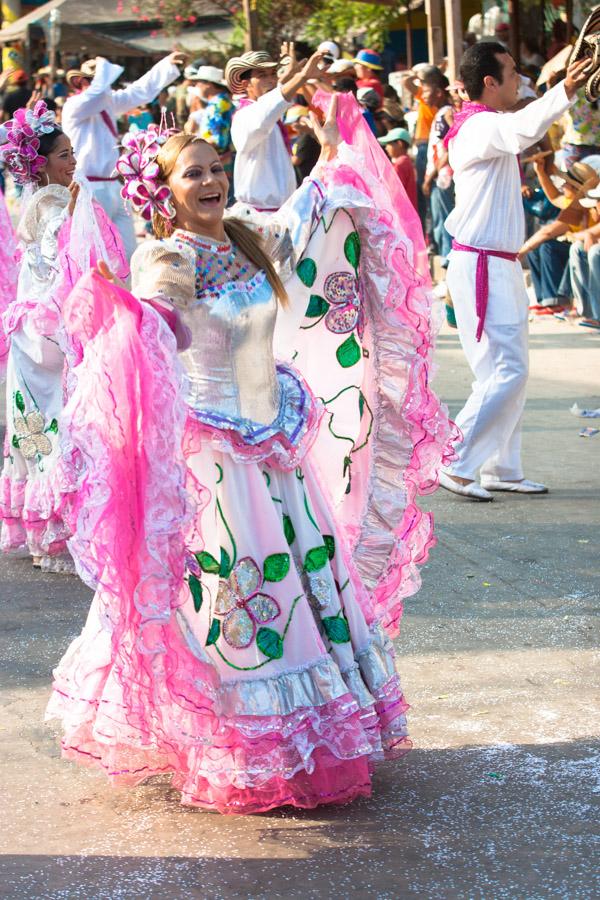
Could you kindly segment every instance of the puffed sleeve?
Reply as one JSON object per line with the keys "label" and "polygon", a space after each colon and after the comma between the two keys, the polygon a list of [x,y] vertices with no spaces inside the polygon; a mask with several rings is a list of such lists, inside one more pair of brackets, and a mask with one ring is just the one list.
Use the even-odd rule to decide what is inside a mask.
{"label": "puffed sleeve", "polygon": [[58,261],[59,248],[58,243],[58,233],[68,217],[68,205],[71,197],[68,189],[58,185],[51,185],[37,191],[33,196],[19,224],[18,235],[24,246],[24,262],[28,267],[32,276],[41,282],[48,282],[59,272]]}
{"label": "puffed sleeve", "polygon": [[143,242],[136,250],[131,259],[132,293],[140,299],[166,301],[177,308],[185,309],[195,300],[195,259],[193,251],[177,246],[169,240],[156,240]]}

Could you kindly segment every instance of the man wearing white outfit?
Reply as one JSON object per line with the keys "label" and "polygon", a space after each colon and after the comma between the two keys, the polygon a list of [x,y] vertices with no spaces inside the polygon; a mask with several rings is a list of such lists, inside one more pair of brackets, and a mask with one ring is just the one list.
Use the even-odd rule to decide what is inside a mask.
{"label": "man wearing white outfit", "polygon": [[238,108],[233,117],[230,135],[236,151],[234,167],[234,192],[236,201],[244,203],[263,211],[277,211],[294,191],[297,185],[288,138],[282,120],[285,111],[293,105],[296,95],[307,82],[320,74],[325,52],[317,51],[302,67],[296,64],[293,54],[293,45],[289,45],[291,53],[282,75],[278,78],[277,70],[279,65],[264,51],[251,51],[229,60],[225,69],[225,78],[229,89],[234,96],[238,95]]}
{"label": "man wearing white outfit", "polygon": [[444,224],[454,240],[446,279],[453,302],[462,347],[475,377],[471,394],[456,420],[463,434],[463,441],[457,448],[458,458],[440,477],[442,487],[476,500],[493,500],[492,491],[513,491],[521,493],[545,493],[546,486],[524,479],[521,460],[521,425],[528,373],[528,301],[521,264],[517,256],[526,234],[517,155],[541,139],[553,122],[560,118],[575,98],[576,90],[585,83],[586,61],[569,66],[566,78],[540,98],[516,113],[504,113],[516,104],[520,81],[514,60],[501,44],[486,41],[468,49],[461,62],[461,79],[472,102],[465,104],[447,137],[450,165],[454,172],[456,206]]}
{"label": "man wearing white outfit", "polygon": [[81,69],[68,71],[67,83],[76,92],[67,99],[63,109],[62,126],[72,143],[79,171],[90,181],[94,196],[118,228],[129,257],[135,249],[136,243],[132,217],[120,196],[120,184],[114,172],[119,153],[119,138],[116,119],[138,106],[153,101],[161,90],[178,78],[180,74],[179,66],[186,62],[183,54],[173,53],[153,66],[143,77],[121,90],[112,90],[111,86],[123,72],[123,68],[100,57],[82,64]]}

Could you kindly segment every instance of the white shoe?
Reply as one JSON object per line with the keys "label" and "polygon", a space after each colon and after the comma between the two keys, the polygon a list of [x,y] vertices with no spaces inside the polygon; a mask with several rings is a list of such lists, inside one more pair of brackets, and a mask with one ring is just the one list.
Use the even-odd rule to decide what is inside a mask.
{"label": "white shoe", "polygon": [[557,298],[553,298],[549,297],[550,298],[545,298],[538,302],[539,306],[544,308],[548,307],[552,307],[558,305],[558,301]]}
{"label": "white shoe", "polygon": [[541,494],[548,493],[548,486],[525,479],[518,481],[497,481],[483,478],[482,483],[488,491],[501,491],[514,492],[528,494]]}
{"label": "white shoe", "polygon": [[491,494],[476,482],[471,482],[467,484],[462,484],[456,481],[445,472],[441,471],[439,475],[439,484],[450,492],[476,500],[490,502],[494,499]]}

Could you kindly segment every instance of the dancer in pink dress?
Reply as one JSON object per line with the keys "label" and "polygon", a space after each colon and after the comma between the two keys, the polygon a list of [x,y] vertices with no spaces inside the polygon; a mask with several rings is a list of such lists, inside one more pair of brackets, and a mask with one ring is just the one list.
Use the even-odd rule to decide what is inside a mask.
{"label": "dancer in pink dress", "polygon": [[78,526],[70,543],[80,571],[96,592],[85,627],[57,667],[47,715],[63,720],[63,756],[103,770],[114,783],[133,785],[155,774],[170,773],[183,802],[226,813],[253,813],[288,804],[305,808],[369,795],[374,762],[400,756],[409,748],[403,696],[389,636],[397,635],[403,597],[418,589],[417,564],[425,560],[432,541],[430,517],[417,509],[415,495],[432,491],[455,432],[428,383],[432,344],[431,307],[423,241],[416,214],[381,149],[367,133],[354,98],[340,98],[340,141],[334,102],[323,126],[314,125],[323,148],[319,166],[276,215],[263,215],[240,205],[223,214],[229,187],[215,148],[192,135],[134,135],[118,166],[126,181],[123,190],[152,222],[159,240],[142,243],[132,259],[132,294],[96,273],[81,280],[65,305],[65,326],[76,360],[65,425],[87,465],[72,512]]}
{"label": "dancer in pink dress", "polygon": [[11,302],[16,299],[19,257],[15,232],[9,214],[3,192],[0,189],[0,382],[4,380],[6,373],[6,367],[8,355],[8,340],[1,323],[1,318]]}
{"label": "dancer in pink dress", "polygon": [[128,271],[117,232],[101,209],[93,201],[85,183],[74,181],[76,163],[68,137],[55,124],[54,115],[41,100],[31,108],[19,109],[7,124],[0,155],[10,173],[27,194],[17,233],[22,249],[16,297],[3,316],[3,332],[8,340],[6,433],[3,468],[0,477],[0,547],[6,552],[31,554],[35,564],[54,572],[73,572],[73,564],[65,546],[70,533],[64,519],[63,506],[72,486],[65,468],[65,452],[61,446],[59,422],[64,400],[65,349],[62,334],[62,302],[77,280],[100,259],[107,259],[125,277]]}

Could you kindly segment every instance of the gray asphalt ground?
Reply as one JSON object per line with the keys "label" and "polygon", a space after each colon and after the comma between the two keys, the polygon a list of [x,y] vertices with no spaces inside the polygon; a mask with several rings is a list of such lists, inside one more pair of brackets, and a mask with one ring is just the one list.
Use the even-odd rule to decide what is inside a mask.
{"label": "gray asphalt ground", "polygon": [[[600,407],[600,335],[544,318],[531,323],[532,375],[524,432],[527,476],[548,482],[553,492],[544,497],[499,496],[493,504],[475,504],[441,491],[423,504],[435,511],[439,541],[423,571],[423,589],[407,602],[403,632],[397,643],[400,670],[412,708],[410,723],[415,749],[400,763],[380,766],[372,799],[344,807],[302,812],[286,809],[255,817],[225,817],[179,806],[177,794],[159,780],[130,791],[113,791],[101,777],[59,760],[56,730],[42,723],[52,667],[82,625],[91,595],[75,578],[36,574],[26,561],[0,561],[0,788],[2,798],[0,896],[8,898],[107,898],[466,898],[594,898],[600,896],[597,861],[600,737],[598,657],[600,435],[585,440],[577,435],[584,422],[570,415],[569,406]],[[470,380],[455,333],[445,329],[439,340],[437,388],[455,414],[468,392]]]}

